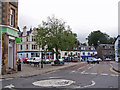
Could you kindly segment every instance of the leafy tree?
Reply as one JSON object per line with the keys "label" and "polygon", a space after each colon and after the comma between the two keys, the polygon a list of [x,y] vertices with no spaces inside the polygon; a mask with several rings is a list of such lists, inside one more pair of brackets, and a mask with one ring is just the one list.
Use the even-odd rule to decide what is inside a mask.
{"label": "leafy tree", "polygon": [[73,33],[71,30],[70,26],[66,26],[65,23],[66,22],[61,21],[63,20],[57,19],[53,16],[54,17],[48,17],[47,21],[45,22],[44,20],[42,23],[37,29],[37,32],[35,36],[36,38],[36,43],[40,46],[38,47],[42,47],[47,46],[47,49],[53,53],[56,52],[56,58],[58,61],[58,55],[60,52],[58,51],[63,50],[67,50],[65,49],[69,50],[73,48],[75,44],[75,39],[76,41],[77,34]]}
{"label": "leafy tree", "polygon": [[98,44],[98,40],[99,41],[101,42],[99,43],[106,44],[109,42],[109,35],[105,34],[107,33],[102,33],[99,29],[98,31],[94,31],[90,33],[87,39],[88,40],[88,44],[91,45],[93,44],[96,48]]}

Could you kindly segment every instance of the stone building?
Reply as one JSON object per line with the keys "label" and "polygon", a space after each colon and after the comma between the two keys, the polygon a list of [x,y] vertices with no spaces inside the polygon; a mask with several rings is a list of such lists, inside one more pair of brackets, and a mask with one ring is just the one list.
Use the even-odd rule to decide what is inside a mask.
{"label": "stone building", "polygon": [[18,1],[16,0],[16,2],[5,2],[0,1],[0,19],[1,17],[0,22],[0,48],[1,46],[0,51],[1,56],[0,58],[1,62],[0,63],[1,63],[0,70],[0,74],[4,74],[14,72],[12,71],[17,71],[17,46],[16,42],[17,44],[16,39],[17,41],[19,34],[18,36],[18,32],[19,30],[17,29],[18,25],[17,26],[18,22]]}
{"label": "stone building", "polygon": [[115,52],[114,49],[114,45],[112,44],[99,44],[97,48],[98,56],[99,57],[104,60],[106,60],[106,58],[108,58],[112,60],[114,60],[114,56]]}

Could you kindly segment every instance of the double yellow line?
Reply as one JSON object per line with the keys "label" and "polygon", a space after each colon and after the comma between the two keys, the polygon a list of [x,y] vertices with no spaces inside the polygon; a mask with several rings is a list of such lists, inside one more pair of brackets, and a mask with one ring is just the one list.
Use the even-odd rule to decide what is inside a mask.
{"label": "double yellow line", "polygon": [[113,69],[111,66],[110,71],[111,71],[115,73],[116,74],[120,74],[120,73],[119,73],[114,70]]}

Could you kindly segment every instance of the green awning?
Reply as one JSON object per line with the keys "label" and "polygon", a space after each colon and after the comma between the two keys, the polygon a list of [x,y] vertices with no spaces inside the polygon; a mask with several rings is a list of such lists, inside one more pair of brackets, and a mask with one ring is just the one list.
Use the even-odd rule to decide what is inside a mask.
{"label": "green awning", "polygon": [[21,43],[21,38],[16,37],[15,39],[17,44]]}
{"label": "green awning", "polygon": [[103,55],[105,56],[109,56],[113,57],[115,55]]}

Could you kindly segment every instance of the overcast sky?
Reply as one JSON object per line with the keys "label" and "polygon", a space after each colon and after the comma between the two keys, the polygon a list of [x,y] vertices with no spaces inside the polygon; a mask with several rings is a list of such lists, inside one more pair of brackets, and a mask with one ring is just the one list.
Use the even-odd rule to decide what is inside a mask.
{"label": "overcast sky", "polygon": [[120,0],[19,0],[19,11],[18,24],[21,29],[21,31],[24,26],[27,26],[28,28],[33,27],[38,27],[39,24],[41,24],[42,20],[46,21],[48,16],[56,15],[54,16],[59,19],[63,19],[63,20],[68,23],[65,23],[71,27],[73,32],[77,33],[78,37],[78,38],[81,42],[85,42],[86,41],[85,39],[91,32],[92,31],[100,30],[105,33],[113,37],[116,37],[118,33],[118,1]]}

